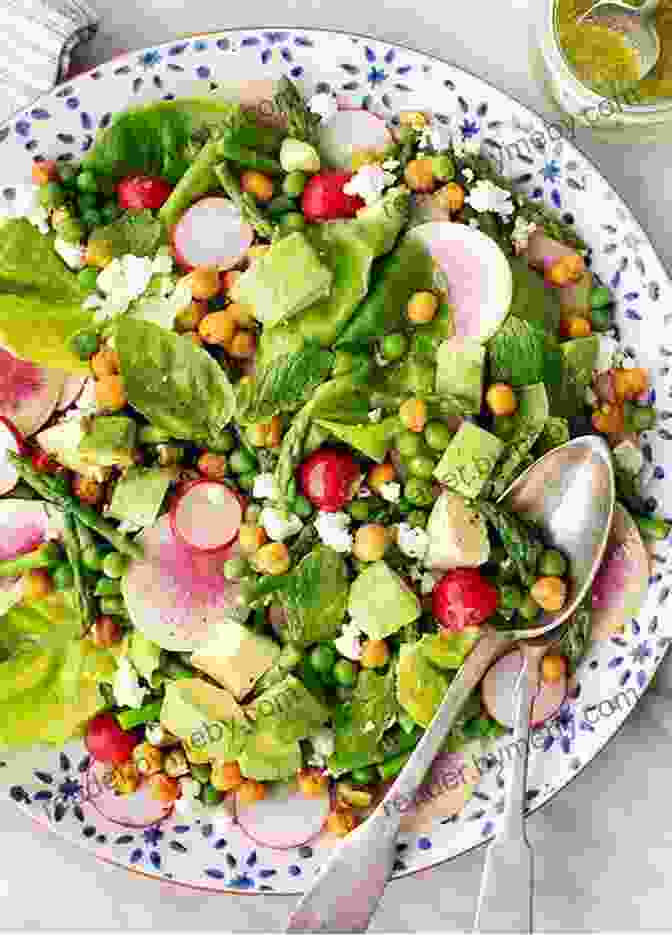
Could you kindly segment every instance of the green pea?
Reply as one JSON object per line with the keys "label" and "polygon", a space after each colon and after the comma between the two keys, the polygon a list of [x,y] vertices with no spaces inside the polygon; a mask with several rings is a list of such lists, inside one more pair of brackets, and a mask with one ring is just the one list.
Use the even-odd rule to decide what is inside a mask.
{"label": "green pea", "polygon": [[405,496],[414,506],[421,507],[426,507],[431,505],[434,499],[431,483],[427,480],[417,477],[411,477],[406,484],[404,492]]}
{"label": "green pea", "polygon": [[46,209],[50,209],[57,208],[64,204],[66,198],[66,194],[63,188],[58,182],[53,181],[41,186],[39,190],[39,200],[41,205]]}
{"label": "green pea", "polygon": [[256,457],[245,448],[239,448],[232,452],[229,459],[229,465],[232,471],[237,474],[244,474],[254,470],[258,467],[258,463]]}
{"label": "green pea", "polygon": [[370,510],[367,500],[354,500],[347,506],[347,510],[355,521],[363,522],[369,518]]}
{"label": "green pea", "polygon": [[103,564],[103,560],[99,551],[95,546],[89,546],[82,551],[81,559],[84,567],[90,571],[99,572],[102,568]]}
{"label": "green pea", "polygon": [[224,796],[223,792],[217,789],[210,783],[204,786],[201,793],[203,802],[206,805],[213,806],[219,804]]}
{"label": "green pea", "polygon": [[77,200],[79,211],[83,214],[88,211],[97,209],[98,205],[98,199],[96,195],[92,193],[88,193],[84,192],[79,195]]}
{"label": "green pea", "polygon": [[233,558],[225,561],[223,567],[223,572],[225,577],[230,580],[238,580],[246,576],[250,572],[250,567],[247,561],[241,558]]}
{"label": "green pea", "polygon": [[522,601],[518,610],[519,615],[524,619],[528,621],[533,621],[538,615],[540,611],[540,607],[529,593]]}
{"label": "green pea", "polygon": [[210,764],[190,764],[190,773],[193,779],[203,784],[209,783],[211,775],[211,768]]}
{"label": "green pea", "polygon": [[409,461],[409,470],[413,476],[427,480],[431,478],[433,474],[435,466],[435,462],[431,457],[424,455],[417,455]]}
{"label": "green pea", "polygon": [[517,609],[521,606],[523,598],[520,588],[514,584],[504,584],[499,586],[499,603],[501,608],[508,609]]}
{"label": "green pea", "polygon": [[397,437],[397,448],[401,456],[405,458],[411,458],[421,453],[423,449],[423,439],[420,433],[408,431],[404,431]]}
{"label": "green pea", "polygon": [[84,224],[90,228],[95,228],[101,225],[102,219],[100,212],[95,209],[87,209],[86,211],[82,212],[81,219]]}
{"label": "green pea", "polygon": [[217,450],[226,453],[232,452],[235,447],[235,439],[233,435],[229,430],[224,430],[218,437]]}
{"label": "green pea", "polygon": [[612,325],[612,315],[609,306],[597,308],[591,309],[591,324],[594,332],[606,332]]}
{"label": "green pea", "polygon": [[101,577],[97,581],[94,592],[95,596],[100,597],[113,597],[121,595],[121,585],[119,580],[105,577]]}
{"label": "green pea", "polygon": [[93,193],[98,192],[98,182],[94,173],[89,170],[83,170],[79,172],[76,181],[76,185],[80,192]]}
{"label": "green pea", "polygon": [[451,181],[455,176],[455,166],[453,160],[447,155],[444,154],[431,157],[432,173],[437,180],[444,182]]}
{"label": "green pea", "polygon": [[76,218],[67,218],[60,222],[56,227],[56,233],[59,238],[69,243],[75,244],[81,242],[85,236],[85,230],[82,224]]}
{"label": "green pea", "polygon": [[672,528],[672,524],[661,517],[635,516],[635,521],[640,531],[645,538],[660,541],[665,540],[669,535]]}
{"label": "green pea", "polygon": [[83,288],[87,290],[95,290],[99,271],[96,267],[84,267],[77,275],[78,281]]}
{"label": "green pea", "polygon": [[309,500],[304,495],[299,495],[294,498],[292,506],[293,508],[293,512],[301,518],[307,518],[311,516],[313,512],[313,507]]}
{"label": "green pea", "polygon": [[566,558],[558,550],[552,549],[548,549],[543,552],[538,563],[538,573],[542,576],[551,576],[562,577],[567,573],[568,565]]}
{"label": "green pea", "polygon": [[334,678],[338,685],[347,688],[354,686],[357,678],[357,667],[351,660],[341,658],[337,661],[332,670]]}
{"label": "green pea", "polygon": [[63,562],[52,569],[50,573],[54,586],[57,591],[62,591],[70,589],[73,585],[74,581],[74,577],[72,569],[68,562]]}
{"label": "green pea", "polygon": [[427,514],[423,511],[419,510],[415,510],[407,514],[406,521],[412,528],[425,528],[428,520]]}
{"label": "green pea", "polygon": [[116,220],[120,213],[120,209],[117,203],[111,200],[105,203],[100,210],[102,219],[104,223],[108,224]]}
{"label": "green pea", "polygon": [[592,308],[602,308],[609,305],[613,302],[611,291],[607,286],[595,286],[591,291],[590,299]]}
{"label": "green pea", "polygon": [[103,614],[108,615],[117,615],[126,616],[126,611],[125,606],[122,596],[117,597],[107,597],[100,599],[100,609]]}
{"label": "green pea", "polygon": [[128,558],[120,553],[116,552],[112,552],[104,558],[102,566],[103,571],[106,576],[113,579],[120,579],[126,571],[129,563]]}
{"label": "green pea", "polygon": [[250,472],[241,473],[238,477],[238,483],[241,489],[249,492],[253,489],[255,480],[257,475],[255,470]]}
{"label": "green pea", "polygon": [[99,337],[96,333],[84,331],[76,334],[70,340],[70,346],[74,354],[81,360],[88,360],[97,352],[99,345]]}
{"label": "green pea", "polygon": [[445,423],[437,420],[428,422],[426,426],[424,432],[425,441],[430,448],[437,451],[444,451],[448,446],[453,436],[453,434]]}
{"label": "green pea", "polygon": [[336,650],[330,644],[324,643],[314,647],[309,656],[309,661],[313,668],[322,675],[331,672],[334,668],[337,658]]}
{"label": "green pea", "polygon": [[289,173],[283,180],[282,188],[284,193],[289,197],[295,198],[301,195],[305,187],[307,180],[307,175],[303,172],[298,170]]}
{"label": "green pea", "polygon": [[77,171],[74,167],[66,163],[59,164],[59,177],[63,186],[69,190],[75,187],[76,183]]}
{"label": "green pea", "polygon": [[287,212],[280,217],[279,224],[282,230],[287,232],[302,231],[306,224],[304,216],[299,212]]}
{"label": "green pea", "polygon": [[356,768],[352,770],[351,774],[352,782],[357,785],[369,785],[375,783],[377,778],[376,770],[371,766]]}
{"label": "green pea", "polygon": [[381,353],[388,361],[396,361],[402,358],[406,354],[408,347],[408,340],[403,333],[398,332],[386,335],[381,342]]}
{"label": "green pea", "polygon": [[639,432],[646,431],[652,428],[656,420],[656,410],[651,406],[633,406],[629,410],[630,421],[635,432]]}

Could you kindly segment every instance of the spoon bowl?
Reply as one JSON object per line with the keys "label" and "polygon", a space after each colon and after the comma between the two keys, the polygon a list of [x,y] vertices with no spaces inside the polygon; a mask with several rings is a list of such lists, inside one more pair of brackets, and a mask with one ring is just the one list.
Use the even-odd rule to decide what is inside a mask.
{"label": "spoon bowl", "polygon": [[640,73],[639,80],[648,75],[655,66],[660,56],[661,47],[660,40],[655,24],[655,12],[660,0],[648,0],[638,7],[615,0],[600,0],[578,19],[580,24],[587,20],[607,26],[623,33],[626,39],[639,54]]}

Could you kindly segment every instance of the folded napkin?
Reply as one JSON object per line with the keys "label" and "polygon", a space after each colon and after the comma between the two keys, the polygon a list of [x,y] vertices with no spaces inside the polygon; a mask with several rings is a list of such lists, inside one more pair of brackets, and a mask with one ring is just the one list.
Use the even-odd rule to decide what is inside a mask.
{"label": "folded napkin", "polygon": [[38,97],[66,78],[73,49],[81,42],[92,38],[98,27],[98,16],[84,0],[0,0],[0,123],[27,106]]}

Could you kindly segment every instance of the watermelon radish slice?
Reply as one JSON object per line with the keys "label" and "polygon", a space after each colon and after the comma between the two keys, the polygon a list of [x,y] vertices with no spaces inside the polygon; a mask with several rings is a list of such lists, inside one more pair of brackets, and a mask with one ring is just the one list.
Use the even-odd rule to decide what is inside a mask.
{"label": "watermelon radish slice", "polygon": [[602,640],[623,632],[627,622],[638,615],[647,593],[650,571],[650,558],[636,524],[625,508],[617,503],[604,559],[593,584],[592,595],[593,618],[592,635],[594,639]]}
{"label": "watermelon radish slice", "polygon": [[475,228],[445,221],[431,221],[413,228],[409,236],[419,237],[429,250],[447,279],[449,300],[453,308],[456,338],[474,338],[483,343],[490,339],[507,317],[512,300],[513,282],[510,264],[506,256],[496,242]]}
{"label": "watermelon radish slice", "polygon": [[178,536],[191,548],[204,552],[218,551],[230,544],[237,535],[243,518],[242,505],[236,493],[223,483],[204,480],[193,483],[176,499],[171,512],[171,522],[174,534]]}
{"label": "watermelon radish slice", "polygon": [[111,822],[124,828],[141,829],[157,823],[170,815],[174,806],[154,799],[149,793],[147,780],[143,781],[134,793],[127,795],[118,795],[112,787],[110,780],[110,767],[106,764],[95,761],[86,775],[86,785],[87,799],[102,816]]}
{"label": "watermelon radish slice", "polygon": [[7,419],[0,417],[0,496],[10,492],[16,485],[18,481],[18,473],[16,469],[9,461],[7,457],[8,451],[18,455],[24,451],[24,440],[14,425]]}
{"label": "watermelon radish slice", "polygon": [[235,799],[236,820],[243,831],[257,844],[283,850],[302,845],[314,839],[322,830],[331,809],[331,798],[329,792],[317,798],[307,798],[300,793],[295,783],[273,783],[267,786],[268,791],[265,799],[249,804],[244,804]]}
{"label": "watermelon radish slice", "polygon": [[39,367],[30,362],[17,358],[6,349],[0,347],[0,416],[9,419],[23,436],[30,436],[46,423],[54,411],[61,394],[66,374],[60,371]]}
{"label": "watermelon radish slice", "polygon": [[172,532],[170,515],[164,515],[152,526],[146,528],[137,540],[144,548],[144,558],[132,563],[122,582],[122,590],[128,612],[133,623],[144,635],[164,649],[178,651],[192,651],[208,639],[210,631],[228,615],[239,613],[238,600],[240,590],[238,582],[226,579],[223,572],[223,562],[235,552],[235,545],[217,552],[199,552],[191,548]]}
{"label": "watermelon radish slice", "polygon": [[[483,703],[490,716],[504,726],[513,727],[515,712],[515,687],[522,665],[522,656],[519,650],[514,650],[500,658],[488,671],[482,682],[481,689]],[[540,726],[559,710],[567,695],[567,678],[564,676],[556,682],[540,681],[539,689],[533,702],[530,723],[532,727]],[[530,693],[535,694],[533,675],[530,681]]]}
{"label": "watermelon radish slice", "polygon": [[188,268],[201,267],[215,267],[221,270],[228,270],[240,262],[253,240],[253,228],[244,222],[238,209],[232,201],[222,197],[206,197],[195,203],[187,210],[174,227],[172,236],[175,258],[179,265]]}
{"label": "watermelon radish slice", "polygon": [[79,399],[86,385],[90,382],[89,378],[69,374],[65,374],[65,380],[56,407],[59,412],[65,411]]}
{"label": "watermelon radish slice", "polygon": [[383,119],[367,110],[359,109],[344,109],[338,111],[320,127],[320,150],[331,167],[339,169],[351,169],[353,153],[364,150],[380,150],[392,142],[392,136]]}
{"label": "watermelon radish slice", "polygon": [[[20,555],[33,551],[47,539],[50,528],[50,520],[45,504],[39,502],[16,499],[0,500],[0,560],[12,559]],[[6,613],[9,609],[20,601],[23,593],[23,583],[20,577],[0,577],[0,616]]]}

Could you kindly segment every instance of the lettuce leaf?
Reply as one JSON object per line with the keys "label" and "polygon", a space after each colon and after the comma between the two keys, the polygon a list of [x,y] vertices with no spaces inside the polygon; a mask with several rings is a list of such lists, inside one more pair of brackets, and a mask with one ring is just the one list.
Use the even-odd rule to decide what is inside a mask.
{"label": "lettuce leaf", "polygon": [[375,755],[384,734],[394,723],[397,715],[397,701],[395,695],[395,685],[394,666],[385,674],[378,674],[371,670],[362,670],[359,675],[352,698],[336,721],[334,757],[337,762],[355,755]]}
{"label": "lettuce leaf", "polygon": [[345,563],[338,553],[326,546],[318,546],[311,551],[297,566],[288,578],[288,586],[281,598],[287,617],[287,639],[301,647],[316,642],[332,639],[338,636],[347,606],[349,585]]}
{"label": "lettuce leaf", "polygon": [[3,221],[0,225],[0,293],[7,292],[17,294],[38,293],[44,299],[65,303],[74,303],[83,299],[87,293],[81,287],[75,274],[67,268],[53,248],[51,237],[41,234],[25,217]]}

